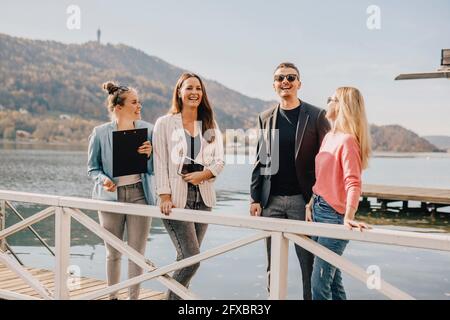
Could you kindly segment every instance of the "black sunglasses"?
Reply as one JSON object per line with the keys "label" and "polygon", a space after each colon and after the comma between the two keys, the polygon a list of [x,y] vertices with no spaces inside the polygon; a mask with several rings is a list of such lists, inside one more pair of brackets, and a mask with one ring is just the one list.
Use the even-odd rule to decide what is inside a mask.
{"label": "black sunglasses", "polygon": [[124,92],[129,91],[129,88],[125,86],[117,86],[119,87],[115,87],[108,93],[111,95],[115,94],[117,91]]}
{"label": "black sunglasses", "polygon": [[119,86],[118,89],[118,91],[125,92],[130,90],[128,87],[124,86]]}
{"label": "black sunglasses", "polygon": [[327,104],[330,104],[332,102],[338,102],[340,101],[336,98],[328,97],[327,100]]}
{"label": "black sunglasses", "polygon": [[281,82],[285,80],[283,79],[287,79],[289,82],[293,82],[298,79],[298,75],[294,74],[289,74],[287,75],[275,75],[274,77],[274,81]]}

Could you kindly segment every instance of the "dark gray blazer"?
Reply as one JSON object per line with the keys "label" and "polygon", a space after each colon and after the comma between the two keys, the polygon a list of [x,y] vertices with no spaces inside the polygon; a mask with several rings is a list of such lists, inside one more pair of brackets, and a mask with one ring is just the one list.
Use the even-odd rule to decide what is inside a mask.
{"label": "dark gray blazer", "polygon": [[[320,148],[323,138],[330,129],[330,124],[325,117],[325,110],[320,109],[303,101],[301,107],[297,124],[295,145],[296,151],[295,167],[297,176],[301,191],[305,201],[308,203],[312,195],[312,188],[315,183],[315,158]],[[276,123],[279,107],[279,105],[261,113],[258,119],[259,136],[257,150],[257,156],[251,179],[251,194],[252,202],[260,203],[263,208],[267,207],[270,194],[271,182],[271,177],[276,174],[276,169],[274,170],[276,159],[278,152],[272,152],[279,147],[275,135]]]}

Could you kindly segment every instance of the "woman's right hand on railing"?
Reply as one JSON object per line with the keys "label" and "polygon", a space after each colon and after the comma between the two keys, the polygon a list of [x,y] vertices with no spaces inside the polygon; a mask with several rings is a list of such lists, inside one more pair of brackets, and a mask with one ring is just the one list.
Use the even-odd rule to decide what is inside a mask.
{"label": "woman's right hand on railing", "polygon": [[104,189],[109,192],[115,192],[117,188],[117,187],[113,182],[113,181],[108,178],[106,178],[103,184]]}
{"label": "woman's right hand on railing", "polygon": [[174,206],[171,199],[171,195],[160,195],[160,209],[162,214],[169,215],[171,212],[172,208],[174,208]]}
{"label": "woman's right hand on railing", "polygon": [[365,228],[367,230],[372,228],[366,224],[362,222],[358,222],[358,221],[352,219],[344,218],[344,226],[346,226],[349,230],[353,230],[353,228],[357,228],[358,230],[362,232]]}

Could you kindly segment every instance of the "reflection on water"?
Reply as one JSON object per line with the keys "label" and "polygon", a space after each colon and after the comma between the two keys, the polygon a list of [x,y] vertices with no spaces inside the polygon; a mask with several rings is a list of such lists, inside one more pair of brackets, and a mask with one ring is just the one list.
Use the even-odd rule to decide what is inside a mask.
{"label": "reflection on water", "polygon": [[377,211],[368,213],[366,212],[362,212],[358,213],[358,219],[359,219],[371,225],[386,227],[390,229],[396,229],[406,231],[410,231],[426,233],[450,233],[450,227],[449,223],[450,219],[450,213],[445,213],[429,214],[425,215],[420,213],[384,211],[379,210]]}
{"label": "reflection on water", "polygon": [[[86,176],[86,154],[84,150],[63,150],[59,149],[45,150],[0,145],[0,189],[90,198],[92,184]],[[450,253],[362,243],[352,241],[345,253],[345,257],[364,268],[373,265],[381,267],[383,278],[418,298],[450,299]],[[204,297],[228,299],[266,299],[265,253],[264,245],[261,241],[204,262],[192,285],[193,290]],[[450,157],[426,158],[380,158],[372,160],[371,167],[364,175],[365,183],[374,183],[446,188],[450,187],[450,176],[442,174],[450,167]],[[441,233],[450,234],[450,214],[422,215],[412,212],[407,213],[374,211],[358,213],[358,218],[376,227],[430,233]],[[228,165],[216,183],[219,204],[214,211],[224,214],[248,215],[249,182],[252,165]],[[105,279],[103,241],[72,219],[72,236],[71,263],[79,266],[85,276]],[[9,242],[26,265],[54,269],[53,259],[27,229],[8,238]],[[164,265],[175,261],[175,251],[160,219],[153,219],[146,256],[158,265]],[[203,246],[204,250],[241,238],[256,231],[210,225]],[[289,298],[298,299],[301,295],[300,269],[292,246],[289,253]],[[345,275],[344,282],[350,299],[379,299],[384,297]],[[54,244],[54,218],[52,217],[33,225],[39,233],[52,247]],[[20,212],[27,217],[45,207],[20,203],[15,203]],[[7,225],[12,225],[19,220],[8,210]],[[157,290],[164,290],[158,283],[152,282],[144,285]],[[97,213],[86,211],[89,216],[98,221]],[[123,277],[126,276],[127,264],[123,259]]]}
{"label": "reflection on water", "polygon": [[[446,233],[450,234],[450,214],[443,213],[431,215],[426,215],[418,213],[398,212],[376,210],[369,212],[361,212],[357,213],[358,219],[372,226],[398,230],[419,232],[424,233]],[[71,228],[72,236],[72,245],[94,245],[103,244],[101,240],[76,221],[72,220]],[[246,208],[242,207],[242,211],[238,213],[236,209],[236,202],[242,202],[242,196],[225,195],[217,197],[221,204],[216,208],[217,212],[236,214],[242,215]],[[14,246],[40,246],[40,243],[30,231],[26,230],[8,237],[8,243]],[[33,227],[41,236],[45,240],[52,246],[54,245],[54,217],[50,217],[45,220],[37,223]],[[14,203],[14,205],[25,218],[45,208],[46,207],[35,205],[28,205],[24,206],[19,203]],[[151,235],[165,234],[166,232],[160,219],[153,219]],[[8,208],[7,227],[20,221]],[[85,210],[86,214],[98,222],[98,217],[97,213],[93,211]],[[243,194],[246,200],[247,195]]]}
{"label": "reflection on water", "polygon": [[[100,238],[96,236],[75,220],[72,218],[71,225],[71,244],[75,246],[80,245],[96,245],[104,243]],[[41,244],[31,231],[25,229],[9,237],[8,238],[8,243],[13,246],[41,246]],[[50,246],[54,246],[54,215],[33,225],[33,227],[37,232]],[[41,206],[21,206],[20,204],[14,203],[14,205],[22,215],[25,219],[26,218],[39,211],[45,208]],[[154,235],[166,233],[163,225],[160,219],[153,219],[151,234]],[[11,210],[7,209],[7,227],[20,221]],[[83,210],[88,216],[98,222],[98,215],[95,211]]]}
{"label": "reflection on water", "polygon": [[7,150],[45,150],[68,151],[82,151],[87,150],[87,143],[80,143],[79,145],[71,143],[72,144],[58,143],[52,143],[54,144],[46,143],[40,143],[18,142],[14,142],[2,140],[0,138],[0,149]]}

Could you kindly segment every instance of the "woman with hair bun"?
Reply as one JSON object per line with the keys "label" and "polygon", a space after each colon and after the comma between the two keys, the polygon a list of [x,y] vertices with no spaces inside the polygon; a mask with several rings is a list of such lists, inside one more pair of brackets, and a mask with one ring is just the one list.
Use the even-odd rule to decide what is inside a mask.
{"label": "woman with hair bun", "polygon": [[[108,82],[102,85],[108,95],[106,103],[111,121],[102,125],[95,127],[89,138],[88,163],[88,176],[94,180],[93,199],[149,205],[155,205],[154,190],[152,184],[153,174],[152,137],[153,125],[141,120],[141,111],[142,107],[137,92],[134,88],[120,86],[113,82]],[[140,154],[147,154],[147,172],[144,173],[113,178],[112,141],[112,135],[114,131],[131,130],[137,128],[148,128],[148,140],[135,151]],[[125,228],[126,228],[128,245],[140,253],[144,255],[151,222],[151,218],[134,215],[130,215],[99,211],[100,225],[123,241]],[[108,287],[117,283],[120,279],[121,253],[105,242],[106,252],[106,266]],[[137,265],[129,260],[128,267],[128,277],[132,278],[141,275],[144,271]],[[135,285],[129,288],[129,299],[139,299],[140,285]],[[117,292],[110,294],[110,299],[117,299]]]}

